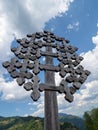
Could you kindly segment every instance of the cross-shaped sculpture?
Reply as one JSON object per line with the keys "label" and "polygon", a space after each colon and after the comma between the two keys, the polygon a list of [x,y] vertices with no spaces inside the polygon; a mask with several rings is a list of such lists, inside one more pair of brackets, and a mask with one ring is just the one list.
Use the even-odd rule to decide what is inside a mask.
{"label": "cross-shaped sculpture", "polygon": [[[19,86],[23,85],[24,88],[28,91],[32,90],[31,97],[34,101],[37,101],[40,97],[40,92],[45,91],[45,120],[44,129],[47,130],[60,130],[59,124],[58,121],[58,112],[57,99],[56,92],[63,93],[65,94],[65,98],[68,102],[72,102],[74,97],[73,96],[73,95],[81,86],[85,81],[90,73],[88,70],[84,70],[84,69],[80,64],[80,63],[83,59],[82,57],[77,55],[76,52],[78,48],[68,45],[69,41],[61,37],[56,36],[52,33],[48,31],[43,31],[45,32],[37,32],[34,34],[29,34],[28,33],[27,38],[19,39],[16,41],[20,44],[17,47],[13,48],[11,48],[11,50],[15,55],[16,56],[10,60],[12,61],[7,61],[3,63],[3,66],[7,69],[11,76],[11,77],[15,78]],[[57,86],[55,85],[55,81],[54,76],[55,72],[58,72],[62,79],[59,85]],[[41,83],[39,78],[38,75],[40,71],[44,71],[45,73],[45,83]],[[45,64],[40,64],[40,60],[43,55],[45,58]],[[60,63],[56,66],[54,66],[54,59],[55,57],[58,61]],[[45,47],[45,50],[42,48]]]}

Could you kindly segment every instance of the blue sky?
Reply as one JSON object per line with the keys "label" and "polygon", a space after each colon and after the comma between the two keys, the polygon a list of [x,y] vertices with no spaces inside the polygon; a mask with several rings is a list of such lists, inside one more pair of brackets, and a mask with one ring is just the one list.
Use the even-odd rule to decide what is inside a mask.
{"label": "blue sky", "polygon": [[[30,115],[37,116],[43,116],[44,106],[44,94],[42,93],[41,97],[38,102],[33,102],[30,96],[30,92],[26,92],[22,87],[18,86],[15,80],[12,80],[6,70],[1,65],[4,61],[11,59],[14,56],[10,50],[10,46],[15,42],[15,38],[21,38],[26,37],[26,34],[31,33],[31,34],[38,31],[48,30],[51,31],[57,35],[69,39],[71,44],[79,48],[78,54],[83,56],[84,58],[81,64],[87,69],[91,71],[91,74],[86,82],[82,86],[80,90],[74,96],[74,102],[71,104],[64,100],[63,95],[58,95],[59,112],[65,113],[82,116],[84,112],[92,109],[93,108],[98,107],[98,50],[98,9],[97,4],[98,6],[98,0],[47,0],[49,1],[43,0],[38,1],[34,0],[4,0],[0,0],[0,112],[0,116],[17,116],[15,115],[24,116]],[[60,78],[58,74],[55,77],[57,82],[55,83],[59,85]]]}

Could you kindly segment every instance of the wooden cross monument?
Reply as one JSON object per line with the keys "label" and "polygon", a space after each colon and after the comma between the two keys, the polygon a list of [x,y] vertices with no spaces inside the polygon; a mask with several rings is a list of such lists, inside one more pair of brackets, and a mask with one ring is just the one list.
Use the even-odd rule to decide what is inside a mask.
{"label": "wooden cross monument", "polygon": [[[11,77],[16,78],[18,85],[23,86],[28,91],[32,90],[31,97],[34,101],[37,101],[40,97],[40,92],[44,91],[45,107],[45,115],[44,126],[44,130],[60,130],[58,118],[58,112],[57,97],[56,93],[58,92],[62,94],[63,93],[65,94],[65,98],[68,102],[72,102],[73,100],[73,95],[81,86],[85,81],[90,73],[88,70],[84,70],[83,66],[80,65],[80,62],[84,59],[75,52],[79,49],[68,44],[70,42],[64,38],[56,36],[52,33],[48,31],[44,31],[42,32],[37,32],[33,34],[29,34],[28,33],[27,38],[20,39],[16,39],[19,44],[17,47],[11,48],[11,50],[15,55],[16,56],[10,60],[12,61],[7,61],[3,63],[3,65],[7,70],[10,73]],[[58,72],[62,79],[59,85],[57,87],[55,84],[55,80],[54,76],[56,72]],[[39,78],[38,75],[40,71],[44,71],[45,76],[45,80],[42,84]],[[45,59],[45,65],[40,63],[42,55]],[[56,58],[55,62],[58,61],[58,66],[54,65],[54,58]]]}

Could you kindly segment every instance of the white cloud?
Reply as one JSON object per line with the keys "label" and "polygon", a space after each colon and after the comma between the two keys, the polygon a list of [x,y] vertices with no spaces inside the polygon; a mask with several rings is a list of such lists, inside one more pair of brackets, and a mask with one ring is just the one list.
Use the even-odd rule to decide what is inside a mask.
{"label": "white cloud", "polygon": [[88,100],[92,100],[94,98],[95,100],[97,96],[98,99],[98,89],[97,84],[98,86],[98,80],[94,80],[85,84],[86,88],[86,92],[85,89],[81,90],[82,95],[83,93],[82,99]]}
{"label": "white cloud", "polygon": [[[51,19],[61,15],[67,11],[70,5],[73,1],[74,0],[47,0],[49,1],[43,0],[38,0],[40,1],[32,0],[34,1],[30,0],[9,0],[3,1],[5,0],[0,0],[0,57],[0,62],[1,64],[1,62],[11,58],[12,53],[11,53],[10,49],[11,43],[13,40],[15,35],[18,38],[25,37],[27,33],[34,33],[34,32],[43,30],[44,27],[46,22],[47,22]],[[0,76],[3,78],[0,78],[0,91],[4,92],[1,98],[4,100],[18,99],[25,98],[25,97],[30,94],[27,92],[22,88],[20,87],[18,90],[18,86],[16,82],[17,81],[10,81],[6,83],[5,79],[4,81],[2,74],[7,73],[7,71],[3,69],[0,64]]]}
{"label": "white cloud", "polygon": [[98,45],[98,35],[92,37],[92,42],[97,45]]}
{"label": "white cloud", "polygon": [[69,31],[75,29],[77,32],[79,29],[79,21],[76,22],[71,24],[68,24],[67,28]]}
{"label": "white cloud", "polygon": [[30,102],[27,104],[31,106],[33,104]]}
{"label": "white cloud", "polygon": [[1,100],[18,100],[23,99],[31,94],[30,93],[30,92],[25,91],[23,87],[18,86],[15,80],[14,81],[4,82],[6,81],[2,78],[0,78],[0,92],[2,92],[2,95],[0,96]]}
{"label": "white cloud", "polygon": [[57,87],[60,83],[62,78],[61,77],[59,74],[59,72],[55,73],[55,83]]}
{"label": "white cloud", "polygon": [[82,62],[82,63],[85,68],[90,70],[91,72],[90,80],[92,81],[93,80],[98,80],[98,66],[97,68],[98,62],[98,35],[92,37],[92,41],[95,45],[95,48],[91,50],[86,53],[85,53],[81,55],[85,58],[84,59]]}
{"label": "white cloud", "polygon": [[67,29],[71,29],[70,30],[74,28],[75,27],[71,24],[70,23],[67,27]]}
{"label": "white cloud", "polygon": [[36,117],[39,116],[41,117],[42,115],[43,117],[44,109],[39,109],[32,114],[31,115]]}
{"label": "white cloud", "polygon": [[78,26],[79,26],[79,22],[78,21],[73,25]]}
{"label": "white cloud", "polygon": [[[7,1],[1,0],[0,3],[0,45],[1,43],[0,49],[0,53],[2,49],[8,51],[8,49],[12,40],[12,35],[14,34],[18,37],[20,37],[25,35],[28,33],[32,33],[36,31],[41,31],[44,27],[46,22],[50,20],[50,19],[60,15],[68,10],[68,8],[71,2],[73,2],[73,0],[48,0],[50,1],[42,0],[37,1],[35,0],[20,0],[5,0]],[[7,45],[6,48],[5,47],[4,49],[5,45]]]}
{"label": "white cloud", "polygon": [[[42,93],[40,98],[38,102],[36,104],[35,102],[36,107],[35,105],[36,110],[30,115],[34,116],[38,116],[43,117],[44,113],[44,97],[43,93]],[[34,103],[32,104],[34,105]]]}

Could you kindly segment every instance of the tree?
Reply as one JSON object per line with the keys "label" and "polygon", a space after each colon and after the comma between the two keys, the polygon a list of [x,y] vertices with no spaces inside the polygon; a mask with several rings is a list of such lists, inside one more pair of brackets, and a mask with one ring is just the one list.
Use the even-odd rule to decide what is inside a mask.
{"label": "tree", "polygon": [[93,129],[94,127],[93,126],[93,122],[90,115],[87,113],[89,112],[85,112],[84,114],[85,122],[86,130],[95,130]]}
{"label": "tree", "polygon": [[98,130],[98,108],[96,108],[92,110],[91,113],[91,117],[93,122],[94,128],[94,130]]}
{"label": "tree", "polygon": [[85,124],[86,130],[98,130],[98,108],[96,108],[88,112],[85,112],[84,114]]}

